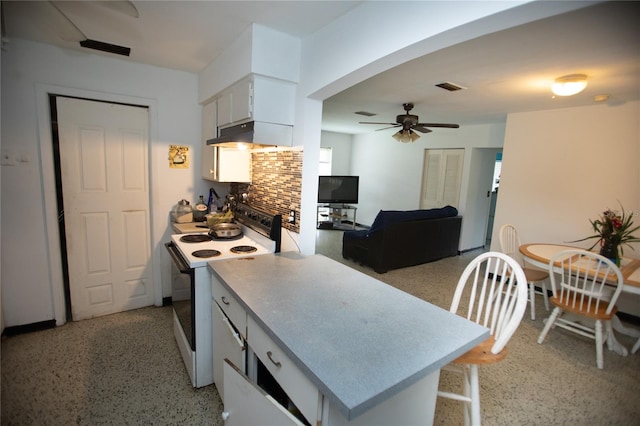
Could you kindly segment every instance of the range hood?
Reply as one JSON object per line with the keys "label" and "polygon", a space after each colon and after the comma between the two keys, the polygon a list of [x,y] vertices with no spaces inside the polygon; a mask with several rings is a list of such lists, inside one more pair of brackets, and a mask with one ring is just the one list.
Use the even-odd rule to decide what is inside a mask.
{"label": "range hood", "polygon": [[255,121],[244,123],[220,129],[220,136],[206,141],[207,145],[230,147],[239,147],[243,145],[249,144],[253,147],[258,148],[262,146],[292,146],[293,126],[271,123]]}

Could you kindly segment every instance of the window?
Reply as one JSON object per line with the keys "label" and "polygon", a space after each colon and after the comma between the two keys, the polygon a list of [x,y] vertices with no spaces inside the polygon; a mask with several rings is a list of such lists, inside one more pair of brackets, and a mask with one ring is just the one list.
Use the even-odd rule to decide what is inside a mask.
{"label": "window", "polygon": [[332,147],[326,148],[320,148],[319,171],[319,175],[331,175],[332,165]]}

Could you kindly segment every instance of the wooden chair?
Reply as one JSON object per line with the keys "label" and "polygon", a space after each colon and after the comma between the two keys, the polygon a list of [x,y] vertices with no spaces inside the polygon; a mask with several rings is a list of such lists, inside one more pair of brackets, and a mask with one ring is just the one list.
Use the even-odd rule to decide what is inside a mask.
{"label": "wooden chair", "polygon": [[[519,250],[521,243],[517,230],[512,224],[505,224],[500,229],[499,237],[500,241],[501,251],[506,254],[515,259],[523,269],[529,286],[529,293],[530,311],[531,319],[535,321],[535,294],[542,295],[546,310],[549,311],[549,300],[546,283],[549,277],[549,273],[543,270],[527,268],[522,255]],[[540,290],[536,289],[536,285],[540,286]]]}
{"label": "wooden chair", "polygon": [[[608,259],[598,254],[583,250],[566,250],[556,254],[550,259],[549,266],[553,296],[550,301],[555,306],[542,331],[538,338],[537,343],[542,344],[550,329],[556,326],[595,340],[596,344],[596,359],[598,368],[603,369],[603,355],[602,348],[605,340],[611,350],[613,338],[613,330],[611,321],[617,311],[615,304],[623,286],[623,276],[618,267]],[[577,316],[578,318],[595,320],[595,329],[572,319]],[[561,317],[564,312],[569,318]],[[553,273],[554,269],[559,276]]]}
{"label": "wooden chair", "polygon": [[452,362],[443,369],[463,374],[463,394],[442,391],[438,391],[438,396],[465,402],[465,424],[481,425],[478,366],[484,364],[493,364],[506,358],[506,345],[520,323],[527,305],[527,281],[524,273],[517,261],[505,254],[497,252],[487,252],[476,257],[464,270],[458,282],[450,309],[450,312],[463,316],[467,319],[490,329],[491,334],[489,338]]}

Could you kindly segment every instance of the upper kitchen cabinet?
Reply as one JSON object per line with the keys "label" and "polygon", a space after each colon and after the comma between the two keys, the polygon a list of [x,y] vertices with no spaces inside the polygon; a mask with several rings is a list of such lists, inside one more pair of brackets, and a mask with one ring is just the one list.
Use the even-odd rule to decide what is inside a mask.
{"label": "upper kitchen cabinet", "polygon": [[256,121],[289,125],[293,125],[294,119],[295,90],[296,85],[290,82],[256,75],[252,75],[227,89],[217,99],[217,126],[220,128],[248,121]]}
{"label": "upper kitchen cabinet", "polygon": [[202,106],[202,132],[201,165],[201,174],[204,179],[213,180],[213,171],[212,166],[214,162],[214,149],[206,144],[206,141],[217,136],[217,129],[216,125],[217,115],[217,104],[215,100]]}
{"label": "upper kitchen cabinet", "polygon": [[217,136],[216,119],[219,104],[215,100],[202,106],[202,153],[201,174],[204,179],[219,182],[251,182],[251,176],[250,171],[251,167],[251,155],[249,151],[240,149],[214,146],[207,145],[206,141]]}

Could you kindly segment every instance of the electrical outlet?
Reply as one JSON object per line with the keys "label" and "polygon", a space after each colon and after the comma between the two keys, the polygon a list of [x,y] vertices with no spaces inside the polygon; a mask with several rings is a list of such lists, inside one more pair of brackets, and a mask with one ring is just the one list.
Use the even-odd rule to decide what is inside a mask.
{"label": "electrical outlet", "polygon": [[295,224],[296,216],[296,212],[295,210],[291,210],[289,214],[288,221],[289,223],[294,224]]}

